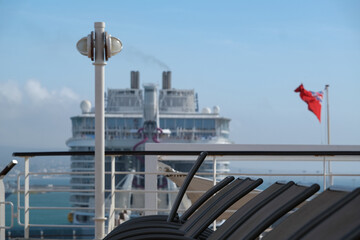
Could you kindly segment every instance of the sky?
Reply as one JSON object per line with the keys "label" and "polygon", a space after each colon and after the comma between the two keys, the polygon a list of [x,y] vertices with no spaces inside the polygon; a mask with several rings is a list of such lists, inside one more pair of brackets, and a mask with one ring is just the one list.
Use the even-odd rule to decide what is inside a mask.
{"label": "sky", "polygon": [[222,1],[205,0],[165,1],[126,0],[120,1],[92,1],[76,0],[48,1],[42,0],[22,1],[18,0],[10,1],[0,0],[0,148],[14,147],[19,151],[31,149],[67,149],[65,142],[71,135],[71,117],[80,114],[80,101],[87,99],[94,103],[94,67],[91,61],[76,50],[76,42],[94,30],[94,22],[106,22],[106,32],[122,40],[123,51],[109,59],[106,66],[105,88],[130,88],[130,71],[139,70],[141,83],[157,83],[161,87],[162,71],[172,71],[172,87],[182,89],[194,89],[199,94],[199,108],[219,106],[221,116],[230,118],[231,140],[239,144],[326,144],[326,99],[324,99],[321,125],[294,90],[302,83],[307,90],[320,91],[329,83],[329,107],[331,144],[360,145],[360,94],[360,1],[354,0],[343,1],[321,0],[268,1],[263,0],[243,1],[234,0]]}

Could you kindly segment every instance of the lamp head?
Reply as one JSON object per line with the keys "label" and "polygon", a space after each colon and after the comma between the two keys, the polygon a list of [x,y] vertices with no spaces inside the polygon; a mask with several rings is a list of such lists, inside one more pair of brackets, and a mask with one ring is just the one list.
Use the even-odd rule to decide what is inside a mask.
{"label": "lamp head", "polygon": [[[84,37],[79,40],[76,45],[77,49],[80,53],[81,54],[88,57],[89,59],[90,57],[93,62],[94,58],[95,40],[94,36],[94,32],[92,32],[86,37]],[[121,51],[123,46],[121,42],[118,38],[112,36],[106,32],[104,34],[104,40],[105,56],[106,60],[117,54]]]}
{"label": "lamp head", "polygon": [[122,42],[117,38],[112,36],[106,32],[104,33],[105,37],[105,54],[106,60],[107,60],[113,56],[117,54],[121,51],[123,46],[122,47]]}
{"label": "lamp head", "polygon": [[81,54],[85,56],[89,56],[87,57],[92,59],[90,60],[94,60],[94,33],[93,31],[86,37],[84,37],[79,40],[76,45],[77,49],[80,53]]}

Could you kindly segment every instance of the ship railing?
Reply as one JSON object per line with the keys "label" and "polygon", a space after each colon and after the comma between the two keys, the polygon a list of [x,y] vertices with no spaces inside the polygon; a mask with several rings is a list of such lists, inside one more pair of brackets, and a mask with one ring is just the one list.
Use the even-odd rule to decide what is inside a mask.
{"label": "ship railing", "polygon": [[6,191],[3,180],[4,178],[18,162],[16,160],[12,160],[0,173],[0,238],[1,240],[5,239],[5,231],[6,229],[10,229],[13,225],[13,218],[11,218],[11,224],[7,227],[5,220],[5,213],[6,205],[10,205],[11,209],[11,213],[13,216],[13,204],[5,199],[5,195]]}
{"label": "ship railing", "polygon": [[[208,151],[207,161],[212,161],[213,171],[198,173],[202,176],[208,176],[215,183],[217,179],[227,175],[239,176],[262,177],[270,184],[274,181],[285,178],[290,180],[297,179],[304,180],[309,177],[321,181],[322,189],[325,189],[334,183],[338,178],[343,177],[355,179],[352,184],[359,185],[360,173],[360,146],[284,146],[260,145],[256,147],[252,145],[216,144],[147,144],[144,151],[106,151],[106,155],[111,157],[111,170],[107,172],[111,180],[111,187],[105,191],[109,194],[109,205],[106,210],[108,220],[107,231],[114,229],[118,211],[138,211],[147,215],[170,211],[167,209],[159,209],[157,205],[157,198],[159,193],[175,193],[176,191],[157,190],[157,175],[169,175],[169,172],[163,172],[158,170],[158,161],[194,161],[201,151]],[[35,172],[30,172],[30,159],[35,160],[39,157],[50,157],[84,155],[94,155],[94,152],[41,152],[21,153],[17,152],[12,155],[24,159],[24,173],[20,174],[18,178],[17,209],[15,214],[18,220],[18,224],[24,228],[24,238],[30,238],[30,227],[50,227],[75,229],[88,227],[93,229],[94,225],[77,225],[73,224],[63,225],[46,223],[40,224],[30,223],[30,210],[44,210],[48,209],[74,211],[94,211],[93,207],[48,207],[30,206],[30,194],[37,192],[58,192],[94,193],[94,189],[73,189],[69,188],[55,189],[53,187],[36,189],[30,188],[30,176],[78,175],[85,174],[94,174],[94,172],[49,172],[45,173]],[[125,155],[145,156],[145,170],[135,172],[115,171],[116,158]],[[145,208],[115,208],[116,194],[121,192],[130,193],[145,193]],[[144,190],[116,189],[115,176],[122,174],[143,175],[145,180]],[[301,162],[305,165],[317,162],[321,168],[315,172],[305,171],[295,172],[291,165],[294,162]],[[217,165],[222,162],[230,162],[242,167],[240,171],[217,171]],[[351,164],[353,172],[339,172],[334,167],[337,162],[341,164],[346,162]],[[276,171],[276,168],[263,168],[264,163],[272,163],[278,161],[280,166],[287,165],[287,171]],[[252,168],[245,168],[249,163],[254,164]],[[22,220],[20,211],[24,211]],[[21,177],[25,178],[21,185]],[[23,197],[23,206],[20,204]],[[198,193],[203,191],[190,191]],[[168,149],[163,151],[158,149]]]}

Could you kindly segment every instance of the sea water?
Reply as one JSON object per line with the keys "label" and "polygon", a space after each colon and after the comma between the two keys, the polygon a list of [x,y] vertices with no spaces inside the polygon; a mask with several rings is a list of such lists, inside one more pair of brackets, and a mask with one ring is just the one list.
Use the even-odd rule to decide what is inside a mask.
{"label": "sea water", "polygon": [[[64,192],[52,192],[50,193],[40,193],[30,194],[30,206],[35,207],[70,207],[69,200],[71,194]],[[65,225],[70,223],[67,219],[68,214],[71,210],[62,210],[48,209],[44,210],[30,209],[30,223],[37,224],[58,224]],[[17,194],[13,194],[7,197],[5,201],[11,201],[14,205],[15,211],[17,211]],[[6,224],[9,225],[11,224],[10,211],[6,211]],[[20,219],[21,223],[24,223],[24,212],[22,208],[20,211]],[[22,195],[20,198],[20,203],[23,208],[24,205],[24,199]],[[15,227],[20,226],[15,219],[14,225]],[[48,217],[45,220],[44,216]]]}
{"label": "sea water", "polygon": [[[29,199],[29,203],[31,207],[71,207],[69,202],[70,196],[70,192],[40,192],[31,193]],[[44,210],[30,209],[30,223],[37,224],[70,224],[67,219],[67,216],[70,210],[62,210],[48,209]],[[70,179],[66,178],[59,177],[49,179],[37,178],[31,179],[31,189],[35,186],[38,188],[49,189],[49,185],[51,181],[51,186],[57,187],[64,186],[68,187]],[[21,223],[24,223],[24,210],[20,208],[18,212],[17,206],[20,204],[20,207],[24,207],[24,193],[19,194],[20,198],[18,203],[18,193],[13,193],[6,198],[6,201],[14,203],[14,211],[20,214],[20,219]],[[6,217],[6,224],[7,226],[11,224],[10,208],[11,207],[7,206]],[[16,218],[14,224],[15,227],[19,226]],[[48,217],[48,219],[44,219],[44,215]]]}
{"label": "sea water", "polygon": [[[37,237],[41,238],[41,234],[47,238],[55,238],[60,239],[73,238],[74,233],[80,239],[82,234],[85,239],[90,237],[86,235],[92,235],[92,230],[87,229],[71,228],[72,224],[68,219],[68,214],[72,211],[69,209],[30,209],[29,218],[30,224],[53,225],[66,225],[70,227],[30,227],[30,237]],[[60,207],[67,208],[71,207],[70,201],[70,193],[65,191],[63,192],[45,192],[39,191],[34,193],[32,192],[29,197],[29,203],[30,207]],[[20,217],[13,219],[13,227],[6,230],[6,239],[16,238],[24,236],[24,194],[13,193],[6,198],[6,202],[12,202],[14,206],[14,213]],[[43,178],[33,177],[33,179],[30,178],[30,189],[60,189],[65,187],[69,188],[70,178],[68,177],[59,177]],[[11,215],[11,207],[6,204],[6,226],[10,226],[12,224]],[[16,208],[20,203],[20,209]],[[23,180],[21,180],[21,184],[23,184]]]}

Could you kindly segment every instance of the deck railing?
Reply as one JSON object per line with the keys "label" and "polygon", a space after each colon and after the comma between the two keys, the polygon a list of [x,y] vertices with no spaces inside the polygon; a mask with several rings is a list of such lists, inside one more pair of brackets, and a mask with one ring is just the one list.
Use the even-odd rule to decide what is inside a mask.
{"label": "deck railing", "polygon": [[[355,180],[355,184],[360,185],[360,167],[354,167],[352,172],[340,172],[332,168],[335,163],[343,163],[348,162],[352,165],[360,165],[360,146],[307,146],[273,145],[214,145],[206,144],[202,145],[172,144],[148,144],[145,151],[108,151],[104,154],[111,157],[111,170],[105,173],[111,175],[111,188],[106,190],[110,195],[110,207],[106,209],[108,216],[107,230],[111,231],[115,226],[115,213],[126,209],[122,208],[115,208],[115,192],[135,192],[140,190],[120,190],[115,188],[115,176],[121,174],[140,174],[145,176],[145,189],[140,191],[145,194],[145,209],[127,209],[137,211],[142,211],[147,215],[167,210],[157,208],[157,194],[162,191],[157,190],[157,175],[164,175],[169,174],[158,171],[157,164],[159,160],[174,161],[178,160],[189,161],[194,160],[199,153],[204,150],[210,153],[206,161],[212,161],[214,171],[200,174],[207,175],[213,179],[214,183],[221,175],[246,176],[267,178],[269,184],[280,178],[290,179],[299,178],[303,179],[311,177],[321,178],[321,184],[323,189],[334,183],[334,178],[345,177],[351,177]],[[30,227],[53,227],[74,229],[78,228],[95,227],[91,225],[54,225],[44,219],[44,224],[36,224],[30,223],[30,210],[41,210],[50,209],[74,211],[79,210],[94,210],[90,208],[60,207],[40,207],[30,206],[30,194],[36,192],[66,191],[71,192],[86,192],[93,195],[94,190],[88,189],[81,190],[77,189],[55,189],[51,187],[42,189],[32,189],[30,177],[34,175],[43,176],[93,174],[93,172],[54,172],[50,173],[30,172],[30,163],[41,157],[51,158],[61,156],[94,155],[94,152],[17,152],[12,155],[24,161],[24,172],[18,176],[18,188],[17,213],[11,216],[17,218],[18,224],[24,227],[24,238],[30,238]],[[145,155],[145,172],[133,172],[115,171],[115,161],[116,157],[126,155]],[[217,163],[222,161],[230,162],[235,165],[242,166],[251,164],[255,167],[233,172],[218,172],[216,168]],[[291,169],[290,163],[303,161],[305,169],[307,164],[316,162],[321,165],[321,169],[314,172],[308,172],[297,169]],[[277,171],[275,166],[271,168],[263,168],[264,163],[272,163],[278,161],[280,167],[287,163],[288,171]],[[24,206],[20,204],[23,195]],[[72,238],[77,237],[74,231],[74,236],[69,236]],[[158,149],[168,149],[162,152]],[[20,218],[23,214],[24,219]],[[21,178],[23,177],[23,185]]]}
{"label": "deck railing", "polygon": [[11,213],[13,214],[13,204],[10,202],[5,201],[5,187],[3,181],[4,178],[14,166],[18,163],[16,160],[12,160],[0,173],[0,240],[6,239],[5,238],[5,230],[11,228],[13,225],[13,221],[11,221],[11,225],[10,226],[6,226],[5,217],[5,207],[6,205],[10,205],[11,209]]}

